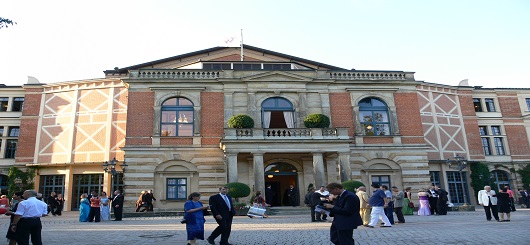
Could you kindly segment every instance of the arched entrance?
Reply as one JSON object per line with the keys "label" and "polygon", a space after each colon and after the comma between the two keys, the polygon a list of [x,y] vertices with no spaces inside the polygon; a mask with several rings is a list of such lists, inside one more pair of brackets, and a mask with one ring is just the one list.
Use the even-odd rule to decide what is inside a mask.
{"label": "arched entrance", "polygon": [[285,206],[289,205],[287,194],[287,190],[289,189],[290,185],[294,186],[296,190],[296,197],[295,199],[297,207],[299,204],[299,199],[300,191],[298,187],[298,171],[296,167],[288,163],[282,162],[279,162],[270,164],[265,167],[265,187],[271,186],[272,192],[272,198],[271,197],[271,193],[266,193],[266,198],[271,199],[272,206]]}

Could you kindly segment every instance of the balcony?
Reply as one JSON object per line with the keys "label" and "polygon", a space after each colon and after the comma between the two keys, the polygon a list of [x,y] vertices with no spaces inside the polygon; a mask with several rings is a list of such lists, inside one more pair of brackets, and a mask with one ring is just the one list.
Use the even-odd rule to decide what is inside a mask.
{"label": "balcony", "polygon": [[245,129],[239,129],[227,128],[223,131],[225,132],[224,140],[349,140],[348,128],[327,128],[323,129],[319,128],[269,128],[263,129],[259,128]]}

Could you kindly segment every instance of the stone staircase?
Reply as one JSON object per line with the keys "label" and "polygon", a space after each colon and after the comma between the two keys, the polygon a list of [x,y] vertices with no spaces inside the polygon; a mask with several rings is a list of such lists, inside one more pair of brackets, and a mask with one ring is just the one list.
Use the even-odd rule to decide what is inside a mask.
{"label": "stone staircase", "polygon": [[281,206],[277,207],[270,207],[268,211],[268,215],[273,216],[277,215],[278,216],[282,216],[301,215],[306,215],[310,216],[310,212],[311,212],[309,207],[302,207],[296,206],[298,207],[284,206]]}

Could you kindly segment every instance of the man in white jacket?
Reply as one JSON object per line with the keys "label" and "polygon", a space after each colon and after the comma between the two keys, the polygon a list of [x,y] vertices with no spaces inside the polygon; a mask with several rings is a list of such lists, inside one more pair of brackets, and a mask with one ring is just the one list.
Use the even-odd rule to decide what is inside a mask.
{"label": "man in white jacket", "polygon": [[490,221],[492,217],[492,213],[494,218],[498,221],[499,221],[498,211],[497,206],[497,200],[496,193],[493,189],[492,191],[490,186],[486,186],[485,185],[484,190],[479,191],[478,196],[478,201],[481,206],[483,206],[485,211],[487,220]]}

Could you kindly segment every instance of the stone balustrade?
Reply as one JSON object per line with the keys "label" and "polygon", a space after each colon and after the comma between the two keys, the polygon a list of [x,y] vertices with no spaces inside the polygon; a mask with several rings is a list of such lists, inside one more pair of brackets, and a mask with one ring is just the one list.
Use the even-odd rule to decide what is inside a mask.
{"label": "stone balustrade", "polygon": [[271,128],[261,129],[257,128],[241,129],[225,128],[225,135],[224,139],[250,139],[248,140],[258,139],[269,140],[286,139],[348,139],[348,128],[327,128],[323,129],[317,128]]}
{"label": "stone balustrade", "polygon": [[141,69],[130,73],[131,78],[148,79],[216,79],[220,77],[220,71],[213,71],[191,70],[167,69]]}

